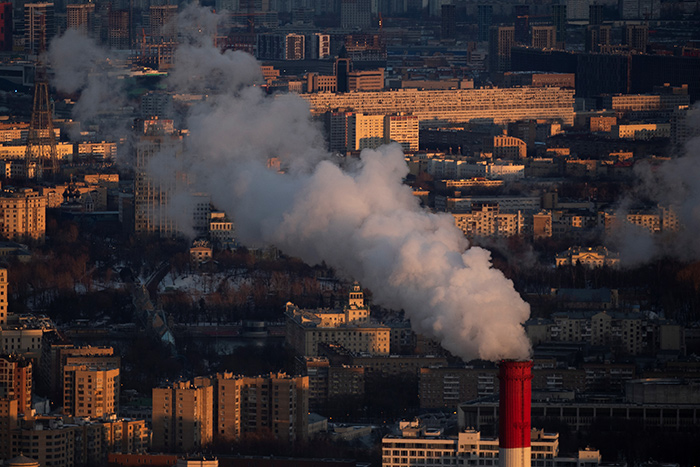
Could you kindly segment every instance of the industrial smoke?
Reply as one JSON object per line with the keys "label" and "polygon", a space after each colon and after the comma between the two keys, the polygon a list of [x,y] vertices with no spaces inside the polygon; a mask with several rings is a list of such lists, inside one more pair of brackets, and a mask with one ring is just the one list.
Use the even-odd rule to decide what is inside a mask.
{"label": "industrial smoke", "polygon": [[[241,52],[219,52],[205,29],[181,27],[194,32],[187,44],[177,50],[169,85],[174,92],[204,92],[209,98],[190,108],[185,126],[189,131],[182,151],[163,151],[153,159],[151,175],[164,181],[183,171],[191,174],[192,190],[210,193],[213,204],[233,217],[239,241],[248,245],[272,244],[312,265],[324,262],[345,278],[353,279],[372,290],[376,304],[405,312],[416,332],[438,339],[444,348],[466,360],[476,358],[491,360],[529,358],[531,349],[522,324],[529,318],[529,308],[503,273],[493,267],[489,251],[469,245],[450,214],[436,214],[421,208],[409,187],[402,183],[409,171],[399,144],[363,151],[358,159],[345,160],[328,154],[319,127],[311,119],[308,104],[296,95],[284,94],[268,97],[257,84],[260,77],[259,63]],[[179,19],[188,18],[195,24],[212,25],[212,12],[191,5]],[[279,173],[266,167],[269,158],[279,158],[286,173]],[[57,75],[61,73],[61,63],[55,63]],[[88,39],[71,36],[71,41]]]}

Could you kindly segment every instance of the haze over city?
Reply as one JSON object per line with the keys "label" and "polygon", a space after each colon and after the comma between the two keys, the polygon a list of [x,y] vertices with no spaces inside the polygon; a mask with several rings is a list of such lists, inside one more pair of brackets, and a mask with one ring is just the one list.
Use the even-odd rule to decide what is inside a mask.
{"label": "haze over city", "polygon": [[469,2],[462,0],[224,0],[193,2],[103,0],[85,3],[0,3],[0,160],[5,168],[0,199],[0,462],[8,466],[189,466],[430,467],[447,464],[501,466],[692,466],[700,458],[697,423],[700,412],[700,275],[698,151],[700,147],[700,10],[696,1]]}

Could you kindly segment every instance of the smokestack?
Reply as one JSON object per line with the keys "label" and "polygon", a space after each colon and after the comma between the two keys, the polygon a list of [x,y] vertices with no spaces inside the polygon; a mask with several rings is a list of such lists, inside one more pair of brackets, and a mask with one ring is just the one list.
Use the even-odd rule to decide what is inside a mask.
{"label": "smokestack", "polygon": [[531,467],[531,376],[532,361],[525,361],[502,360],[500,366],[499,444],[499,467]]}

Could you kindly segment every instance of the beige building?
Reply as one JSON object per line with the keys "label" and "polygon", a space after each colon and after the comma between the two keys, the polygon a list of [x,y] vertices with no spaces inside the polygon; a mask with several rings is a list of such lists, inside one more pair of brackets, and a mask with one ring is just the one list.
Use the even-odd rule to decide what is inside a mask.
{"label": "beige building", "polygon": [[648,140],[656,138],[671,138],[671,123],[638,123],[636,124],[619,124],[611,126],[610,133],[612,137],[622,139],[644,140]]}
{"label": "beige building", "polygon": [[354,113],[349,122],[349,145],[348,150],[353,151],[359,151],[366,148],[374,149],[384,144],[384,120],[385,116],[381,114],[372,115],[360,113]]}
{"label": "beige building", "polygon": [[27,358],[38,360],[41,356],[42,348],[42,340],[44,333],[49,332],[54,330],[54,326],[50,319],[43,317],[10,315],[7,322],[4,326],[0,326],[0,352],[19,354]]}
{"label": "beige building", "polygon": [[113,365],[85,364],[73,364],[69,356],[68,362],[63,369],[63,415],[78,417],[99,418],[113,415],[118,412],[120,385],[120,368]]}
{"label": "beige building", "polygon": [[299,355],[312,356],[318,356],[318,343],[336,343],[352,352],[362,352],[381,355],[388,355],[390,350],[390,328],[382,324],[372,322],[369,317],[370,309],[364,302],[364,296],[359,285],[355,284],[349,293],[349,303],[342,309],[327,309],[303,310],[288,302],[286,308],[286,341]]}
{"label": "beige building", "polygon": [[0,220],[1,224],[0,229],[4,237],[11,240],[20,241],[34,240],[40,242],[44,241],[46,229],[46,198],[33,190],[25,188],[11,191],[5,189],[0,196]]}
{"label": "beige building", "polygon": [[207,378],[197,378],[192,382],[177,382],[171,387],[153,389],[153,403],[152,426],[153,431],[152,448],[157,451],[188,452],[203,449],[213,441],[214,417],[214,410],[213,387]]}
{"label": "beige building", "polygon": [[57,334],[51,333],[42,345],[39,374],[40,383],[49,397],[56,400],[63,400],[64,394],[64,368],[68,366],[79,367],[83,366],[99,368],[119,368],[121,363],[120,357],[115,355],[112,347],[95,347],[91,346],[77,347],[64,341],[53,342]]}
{"label": "beige building", "polygon": [[292,377],[282,373],[255,377],[235,376],[227,373],[218,375],[212,380],[216,395],[215,402],[217,409],[215,415],[215,438],[224,441],[232,441],[251,434],[269,433],[282,442],[293,442],[306,439],[308,431],[309,389],[309,377]]}
{"label": "beige building", "polygon": [[308,432],[309,377],[291,377],[283,373],[252,377],[223,373],[208,377],[200,377],[191,382],[178,382],[171,388],[153,388],[153,448],[175,451],[189,451],[200,448],[213,441],[232,442],[248,435],[263,435],[269,433],[281,441],[290,442],[306,439]]}
{"label": "beige building", "polygon": [[10,434],[11,448],[11,456],[23,454],[37,460],[42,466],[69,467],[76,465],[106,465],[107,455],[114,452],[131,453],[145,452],[148,448],[150,435],[144,420],[134,420],[111,418],[107,420],[93,420],[40,416],[23,420],[20,427],[13,429]]}
{"label": "beige building", "polygon": [[531,46],[537,48],[545,48],[550,49],[556,47],[556,27],[544,25],[539,26],[533,25],[531,29]]}
{"label": "beige building", "polygon": [[455,219],[455,224],[468,237],[498,237],[503,238],[521,234],[524,228],[524,221],[523,216],[520,212],[514,213],[500,213],[498,204],[483,204],[480,206],[473,206],[471,212],[467,213],[452,213]]}
{"label": "beige building", "polygon": [[8,318],[8,271],[4,268],[0,268],[0,329],[7,324]]}
{"label": "beige building", "polygon": [[386,115],[384,118],[384,143],[395,142],[400,143],[404,152],[414,152],[419,150],[419,122],[418,117],[411,115]]}
{"label": "beige building", "polygon": [[527,146],[524,140],[512,136],[502,135],[498,135],[493,137],[492,143],[489,148],[494,158],[515,159],[524,159],[527,155]]}
{"label": "beige building", "polygon": [[33,382],[32,375],[33,366],[29,359],[16,355],[2,355],[0,358],[0,399],[17,400],[17,409],[19,414],[29,414],[32,407],[32,386]]}
{"label": "beige building", "polygon": [[399,112],[416,115],[421,123],[434,122],[466,122],[476,119],[492,119],[497,124],[529,119],[556,121],[571,126],[574,120],[573,94],[574,89],[522,87],[520,88],[498,88],[435,90],[402,89],[393,91],[375,92],[334,93],[320,93],[304,94],[300,96],[309,102],[313,114],[318,115],[333,109],[352,109],[361,113],[386,115]]}
{"label": "beige building", "polygon": [[620,263],[619,253],[611,252],[606,248],[602,246],[593,248],[591,247],[586,248],[578,246],[571,247],[566,251],[556,255],[556,266],[576,265],[578,263],[586,267],[591,268],[601,267],[605,266],[613,268],[619,267]]}
{"label": "beige building", "polygon": [[384,68],[380,68],[375,70],[362,70],[352,71],[348,73],[348,92],[359,91],[380,91],[384,89]]}

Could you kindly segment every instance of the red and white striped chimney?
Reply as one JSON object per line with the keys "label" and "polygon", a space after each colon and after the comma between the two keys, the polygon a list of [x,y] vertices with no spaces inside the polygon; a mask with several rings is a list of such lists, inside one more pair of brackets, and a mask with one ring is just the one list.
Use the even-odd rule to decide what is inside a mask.
{"label": "red and white striped chimney", "polygon": [[531,376],[532,361],[517,361],[503,360],[500,365],[499,447],[499,467],[531,467]]}

